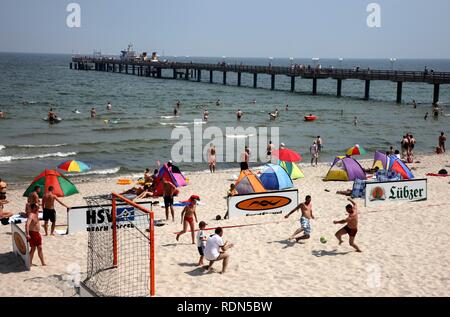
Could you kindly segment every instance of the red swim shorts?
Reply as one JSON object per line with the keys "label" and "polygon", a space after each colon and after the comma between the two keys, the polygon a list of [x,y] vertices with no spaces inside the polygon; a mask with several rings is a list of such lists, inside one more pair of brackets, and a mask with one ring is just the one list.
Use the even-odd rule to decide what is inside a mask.
{"label": "red swim shorts", "polygon": [[37,247],[42,245],[42,238],[39,232],[34,231],[30,231],[29,233],[30,237],[29,242],[31,247]]}

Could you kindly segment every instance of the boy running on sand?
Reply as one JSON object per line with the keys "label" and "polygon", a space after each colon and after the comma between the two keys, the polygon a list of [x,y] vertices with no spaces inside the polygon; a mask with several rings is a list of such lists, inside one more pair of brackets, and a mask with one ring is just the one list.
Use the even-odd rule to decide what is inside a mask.
{"label": "boy running on sand", "polygon": [[350,198],[347,200],[352,203],[346,206],[346,210],[349,215],[346,219],[338,221],[333,221],[334,224],[346,224],[346,226],[337,231],[335,235],[339,241],[339,245],[343,244],[342,236],[348,233],[349,237],[349,244],[358,252],[363,252],[359,248],[354,242],[356,235],[358,231],[357,227],[358,225],[358,213],[357,204]]}
{"label": "boy running on sand", "polygon": [[204,265],[204,261],[203,263],[205,248],[206,248],[207,236],[204,230],[205,229],[207,224],[203,221],[202,220],[199,224],[199,229],[197,235],[197,245],[200,256],[198,264],[198,266],[202,266]]}
{"label": "boy running on sand", "polygon": [[[312,207],[311,196],[305,196],[305,202],[302,203],[285,216],[286,219],[288,219],[290,215],[297,211],[297,210],[301,209],[302,215],[300,221],[301,228],[297,229],[294,234],[287,240],[291,240],[295,238],[297,242],[301,240],[305,240],[310,238],[311,230],[310,220],[315,219],[312,212]],[[303,232],[304,234],[300,237],[296,238],[294,237]]]}
{"label": "boy running on sand", "polygon": [[[183,225],[183,230],[177,234],[176,239],[178,241],[179,241],[179,237],[183,234],[187,232],[187,226],[189,225],[191,230],[192,244],[195,244],[195,224],[197,221],[198,223],[196,212],[196,208],[197,202],[201,200],[198,196],[194,195],[192,195],[189,199],[189,204],[186,206],[184,208],[181,215],[181,222]],[[194,221],[195,218],[195,222]]]}

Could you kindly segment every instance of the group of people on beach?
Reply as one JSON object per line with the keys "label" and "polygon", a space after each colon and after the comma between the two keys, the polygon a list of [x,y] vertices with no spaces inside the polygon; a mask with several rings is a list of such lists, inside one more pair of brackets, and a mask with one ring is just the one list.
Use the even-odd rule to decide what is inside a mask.
{"label": "group of people on beach", "polygon": [[[33,191],[28,195],[25,207],[25,211],[19,215],[27,219],[25,225],[25,234],[30,246],[30,265],[32,265],[35,252],[37,250],[41,263],[44,267],[46,263],[44,259],[42,237],[40,233],[41,227],[39,213],[42,209],[42,219],[44,223],[43,227],[45,236],[49,236],[48,224],[51,223],[50,233],[51,237],[55,235],[56,217],[55,202],[57,202],[67,209],[70,207],[60,200],[54,192],[54,187],[52,186],[47,187],[41,199],[41,187],[37,185],[33,188]],[[7,183],[0,179],[0,222],[5,225],[10,222],[10,218],[14,216],[13,212],[3,210],[5,205],[9,203],[6,193]]]}
{"label": "group of people on beach", "polygon": [[416,139],[414,138],[412,134],[408,133],[404,135],[403,136],[401,143],[401,158],[407,162],[412,164],[413,160],[414,152],[414,148],[416,143]]}

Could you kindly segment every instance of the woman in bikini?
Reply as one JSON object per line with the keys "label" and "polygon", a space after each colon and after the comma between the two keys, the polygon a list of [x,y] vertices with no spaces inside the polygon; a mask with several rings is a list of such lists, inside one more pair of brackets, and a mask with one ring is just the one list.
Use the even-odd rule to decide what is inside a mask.
{"label": "woman in bikini", "polygon": [[[183,230],[177,234],[176,239],[178,241],[179,241],[179,237],[183,234],[187,232],[187,228],[189,224],[191,230],[192,244],[195,244],[195,224],[197,221],[198,223],[196,212],[196,208],[197,202],[201,200],[198,196],[194,195],[193,195],[189,198],[188,203],[188,205],[184,208],[182,213],[181,216],[182,221],[181,222],[183,225]],[[195,222],[194,221],[195,218]]]}

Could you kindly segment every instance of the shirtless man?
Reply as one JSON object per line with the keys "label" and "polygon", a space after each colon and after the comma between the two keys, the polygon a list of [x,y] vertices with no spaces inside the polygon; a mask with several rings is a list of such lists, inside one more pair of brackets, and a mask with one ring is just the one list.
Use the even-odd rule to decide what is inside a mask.
{"label": "shirtless man", "polygon": [[216,149],[214,145],[212,143],[208,152],[208,158],[209,168],[211,173],[215,173],[216,165]]}
{"label": "shirtless man", "polygon": [[209,120],[208,119],[209,113],[207,109],[204,110],[203,119],[205,122]]}
{"label": "shirtless man", "polygon": [[107,107],[107,111],[111,111],[112,110],[112,106],[111,102],[108,102]]}
{"label": "shirtless man", "polygon": [[174,202],[174,194],[176,190],[176,187],[170,182],[163,178],[163,196],[165,208],[166,218],[167,222],[169,219],[169,207],[170,207],[172,218],[173,223],[174,221],[174,210],[173,206]]}
{"label": "shirtless man", "polygon": [[[297,242],[301,240],[305,240],[310,238],[311,233],[311,229],[310,220],[315,219],[312,212],[312,207],[311,196],[305,196],[305,201],[299,205],[288,214],[285,217],[285,219],[288,219],[290,215],[297,211],[297,210],[301,209],[302,215],[300,221],[301,228],[297,229],[292,236],[287,239],[291,240],[295,238]],[[294,238],[299,234],[303,232],[304,234],[300,237]]]}
{"label": "shirtless man", "polygon": [[30,207],[32,204],[36,204],[38,206],[38,210],[39,210],[40,202],[39,194],[41,190],[40,186],[36,185],[34,188],[34,190],[29,196],[27,200],[26,208],[25,211],[27,215],[31,211]]}
{"label": "shirtless man", "polygon": [[54,113],[53,108],[50,108],[49,112],[48,113],[48,120],[49,122],[53,122],[55,121],[57,116],[55,112]]}
{"label": "shirtless man", "polygon": [[357,227],[358,225],[358,213],[357,204],[350,198],[347,200],[352,203],[346,206],[346,210],[349,215],[346,219],[338,221],[333,221],[334,224],[346,224],[346,226],[337,231],[335,235],[338,240],[340,245],[343,243],[342,236],[348,233],[349,237],[349,244],[358,252],[363,252],[359,248],[354,242],[356,235],[358,231]]}
{"label": "shirtless man", "polygon": [[53,186],[49,186],[47,193],[45,193],[42,200],[43,210],[43,214],[44,226],[45,236],[48,236],[48,221],[51,221],[52,225],[51,226],[51,235],[53,236],[54,234],[56,218],[56,213],[54,205],[55,201],[55,200],[67,209],[70,208],[66,205],[60,200],[57,197],[53,192],[54,191],[54,187]]}
{"label": "shirtless man", "polygon": [[27,216],[27,221],[25,227],[26,238],[29,242],[31,248],[30,253],[30,266],[32,265],[33,257],[37,247],[39,257],[41,262],[42,266],[46,266],[44,259],[42,247],[42,238],[39,232],[40,228],[39,224],[38,213],[39,207],[34,202],[30,206],[30,211]]}
{"label": "shirtless man", "polygon": [[6,192],[7,186],[6,182],[2,181],[1,177],[0,180],[0,200],[5,200],[6,198]]}
{"label": "shirtless man", "polygon": [[237,119],[239,121],[240,121],[243,115],[243,113],[239,108],[236,113]]}
{"label": "shirtless man", "polygon": [[0,111],[0,119],[6,118],[5,117],[4,112],[2,111]]}
{"label": "shirtless man", "polygon": [[[201,200],[198,196],[194,195],[192,195],[189,199],[189,203],[183,210],[181,216],[181,222],[183,225],[183,230],[177,234],[176,239],[178,241],[179,241],[179,237],[183,234],[187,232],[187,226],[189,225],[191,230],[192,244],[195,244],[195,223],[197,223],[198,222],[196,212],[196,208],[197,202]],[[194,223],[194,219],[195,217],[195,221]]]}
{"label": "shirtless man", "polygon": [[93,107],[90,111],[91,118],[96,118],[96,109]]}

